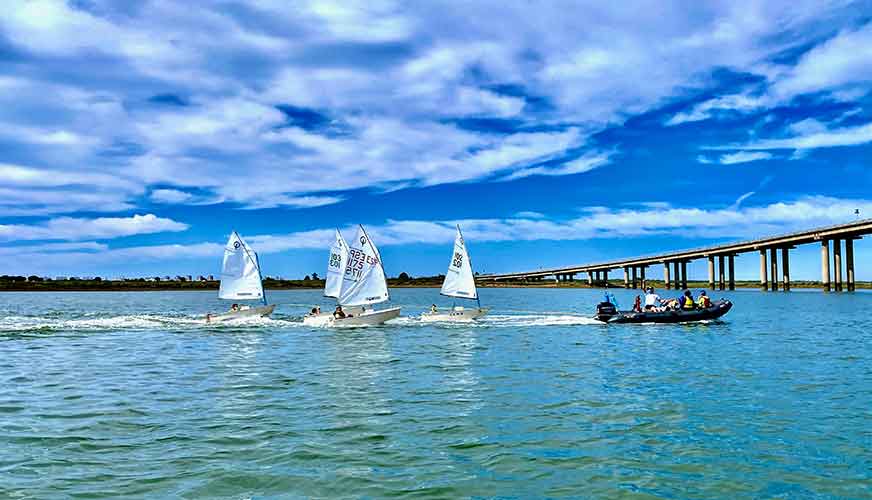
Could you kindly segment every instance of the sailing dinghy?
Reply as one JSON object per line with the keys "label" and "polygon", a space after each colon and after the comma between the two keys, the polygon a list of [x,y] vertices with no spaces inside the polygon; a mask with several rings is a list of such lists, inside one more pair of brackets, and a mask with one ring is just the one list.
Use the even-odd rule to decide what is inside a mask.
{"label": "sailing dinghy", "polygon": [[[337,228],[335,231],[335,242],[331,247],[328,262],[327,273],[325,281],[324,296],[331,298],[338,299],[341,289],[346,265],[347,265],[349,249],[347,244]],[[325,326],[333,316],[333,311],[321,312],[319,307],[319,312],[313,312],[304,316],[304,324],[316,326]]]}
{"label": "sailing dinghy", "polygon": [[[325,285],[325,296],[335,297],[344,317],[335,313],[310,314],[303,318],[304,324],[312,326],[342,327],[351,326],[376,326],[399,316],[401,308],[397,307],[379,310],[373,310],[371,306],[390,300],[386,279],[379,252],[361,225],[350,245],[345,244],[337,230],[337,240],[331,248],[331,255],[328,265],[327,281]],[[337,269],[343,269],[341,280],[337,280]]]}
{"label": "sailing dinghy", "polygon": [[225,248],[219,292],[219,299],[238,301],[253,300],[261,300],[263,305],[259,306],[241,305],[234,303],[228,312],[215,314],[207,314],[206,323],[212,323],[244,318],[269,316],[273,312],[275,305],[268,305],[266,299],[262,284],[262,277],[257,255],[235,231],[231,235]]}
{"label": "sailing dinghy", "polygon": [[451,310],[439,311],[434,305],[431,311],[421,314],[421,321],[472,321],[488,313],[489,309],[481,307],[476,288],[471,263],[459,225],[458,224],[454,246],[453,255],[441,289],[440,294],[449,297],[476,300],[477,308],[465,308],[461,306],[453,306]]}

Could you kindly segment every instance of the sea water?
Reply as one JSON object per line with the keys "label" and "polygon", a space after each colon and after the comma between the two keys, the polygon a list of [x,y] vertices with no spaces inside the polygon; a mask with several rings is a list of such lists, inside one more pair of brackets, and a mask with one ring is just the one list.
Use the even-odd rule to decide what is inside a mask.
{"label": "sea water", "polygon": [[[528,497],[561,496],[612,498],[872,498],[872,293],[826,294],[816,291],[763,293],[755,291],[718,292],[734,301],[734,309],[720,321],[680,325],[606,325],[590,320],[601,291],[574,289],[484,289],[479,293],[492,313],[475,324],[429,324],[414,319],[434,302],[445,308],[452,304],[434,289],[393,289],[392,304],[403,306],[403,317],[384,327],[337,330],[303,327],[300,317],[315,304],[333,308],[317,291],[269,292],[277,308],[273,317],[219,325],[204,324],[202,315],[228,307],[207,292],[57,293],[2,293],[0,306],[0,498],[200,497]],[[617,299],[627,307],[636,293],[619,289]]]}

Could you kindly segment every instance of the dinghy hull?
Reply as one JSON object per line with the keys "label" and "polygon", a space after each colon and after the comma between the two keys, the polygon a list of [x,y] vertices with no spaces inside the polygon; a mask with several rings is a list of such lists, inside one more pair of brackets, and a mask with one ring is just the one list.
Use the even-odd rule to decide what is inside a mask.
{"label": "dinghy hull", "polygon": [[471,322],[485,315],[489,312],[489,308],[476,308],[472,309],[460,308],[455,308],[451,310],[443,312],[426,312],[421,315],[420,320],[426,322]]}
{"label": "dinghy hull", "polygon": [[231,311],[223,313],[213,314],[207,314],[206,319],[206,323],[218,323],[247,318],[258,317],[267,317],[272,314],[272,313],[275,308],[275,304],[263,306],[247,308],[236,311]]}
{"label": "dinghy hull", "polygon": [[399,307],[380,310],[369,310],[343,318],[334,318],[332,314],[328,313],[324,313],[317,315],[308,315],[303,318],[303,323],[308,326],[323,327],[363,327],[380,325],[399,316],[401,308]]}

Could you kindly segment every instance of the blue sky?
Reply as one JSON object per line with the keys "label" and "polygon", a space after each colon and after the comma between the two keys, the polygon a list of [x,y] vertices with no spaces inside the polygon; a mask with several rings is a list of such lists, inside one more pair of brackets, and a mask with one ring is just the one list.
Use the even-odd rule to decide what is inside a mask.
{"label": "blue sky", "polygon": [[[437,275],[447,266],[455,222],[462,225],[477,271],[498,272],[590,262],[844,222],[872,213],[872,2],[545,2],[291,2],[264,0],[198,2],[196,8],[176,1],[11,0],[0,13],[0,249],[4,274],[135,276],[217,273],[226,236],[235,228],[259,251],[266,274],[293,278],[324,270],[333,228],[363,223],[380,246],[388,274]],[[818,248],[796,249],[793,278],[819,279]],[[856,243],[859,279],[872,279],[872,247],[864,239]],[[756,278],[757,260],[739,258],[738,278]]]}

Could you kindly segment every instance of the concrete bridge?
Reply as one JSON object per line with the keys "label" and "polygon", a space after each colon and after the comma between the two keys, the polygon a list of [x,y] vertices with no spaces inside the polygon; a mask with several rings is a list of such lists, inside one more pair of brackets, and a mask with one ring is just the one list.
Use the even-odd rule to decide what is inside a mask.
{"label": "concrete bridge", "polygon": [[745,241],[592,264],[505,274],[494,274],[480,275],[476,279],[481,282],[508,280],[539,280],[553,276],[559,281],[573,281],[577,275],[586,273],[588,284],[592,286],[604,286],[608,281],[609,272],[622,268],[625,288],[644,287],[647,267],[663,265],[663,278],[667,288],[683,289],[687,287],[687,262],[699,259],[708,259],[708,287],[735,290],[734,258],[739,254],[757,252],[760,257],[760,288],[766,290],[779,290],[779,252],[781,257],[781,287],[786,291],[790,290],[789,250],[804,244],[819,244],[821,249],[821,278],[822,288],[827,291],[855,291],[855,275],[853,241],[872,233],[872,219],[864,219],[850,223]]}

